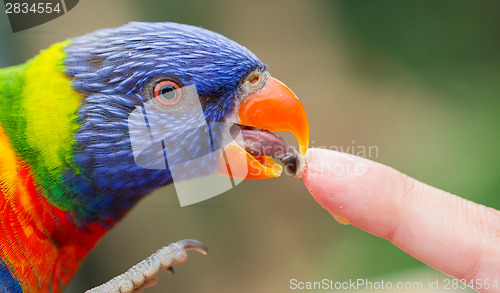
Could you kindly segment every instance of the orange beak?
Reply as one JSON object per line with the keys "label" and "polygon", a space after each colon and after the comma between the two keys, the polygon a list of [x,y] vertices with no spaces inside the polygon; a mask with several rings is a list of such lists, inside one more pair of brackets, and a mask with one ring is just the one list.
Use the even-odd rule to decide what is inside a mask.
{"label": "orange beak", "polygon": [[[303,106],[293,92],[284,84],[278,80],[272,77],[268,77],[266,84],[258,91],[247,96],[241,103],[237,112],[238,118],[238,123],[241,125],[255,127],[274,132],[289,131],[294,135],[298,142],[301,156],[304,156],[308,148],[309,140],[309,127],[308,120]],[[224,168],[220,169],[226,169],[230,166],[226,162],[233,160],[243,162],[242,157],[246,158],[246,166],[239,166],[235,171],[235,166],[231,165],[232,172],[227,175],[234,178],[257,179],[263,179],[281,176],[282,167],[274,162],[271,158],[266,156],[254,157],[247,152],[240,146],[236,144],[231,144],[225,148],[224,154],[226,161]]]}

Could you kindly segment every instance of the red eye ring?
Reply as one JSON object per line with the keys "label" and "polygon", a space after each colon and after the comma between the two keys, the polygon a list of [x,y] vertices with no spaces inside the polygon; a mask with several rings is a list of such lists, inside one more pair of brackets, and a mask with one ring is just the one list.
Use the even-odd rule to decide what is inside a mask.
{"label": "red eye ring", "polygon": [[171,80],[163,80],[156,85],[154,89],[154,96],[157,101],[161,104],[167,106],[173,106],[179,103],[182,97],[182,91],[179,85],[175,82]]}

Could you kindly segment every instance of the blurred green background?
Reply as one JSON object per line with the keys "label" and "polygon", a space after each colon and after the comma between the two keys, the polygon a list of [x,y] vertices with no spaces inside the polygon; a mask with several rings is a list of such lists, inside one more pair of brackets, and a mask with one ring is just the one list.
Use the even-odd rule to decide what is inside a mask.
{"label": "blurred green background", "polygon": [[[369,158],[388,165],[422,181],[480,203],[500,209],[500,169],[500,33],[500,1],[351,1],[290,0],[284,1],[233,1],[85,0],[66,15],[28,31],[12,34],[6,16],[0,17],[0,67],[21,63],[52,43],[87,33],[99,28],[119,26],[130,21],[173,21],[201,26],[218,32],[246,46],[267,63],[270,72],[291,87],[300,98],[309,114],[312,146],[342,147],[377,146],[378,152]],[[191,254],[189,262],[178,268],[175,277],[161,273],[158,285],[147,292],[290,292],[289,281],[293,278],[304,281],[318,281],[324,278],[340,281],[356,279],[419,281],[446,277],[409,256],[386,241],[349,226],[340,225],[310,197],[300,180],[284,176],[273,180],[248,181],[213,199],[180,209],[173,186],[161,189],[140,203],[123,222],[110,232],[90,255],[69,287],[67,292],[80,292],[106,281],[152,253],[163,245],[184,238],[197,238],[211,247],[210,256]]]}

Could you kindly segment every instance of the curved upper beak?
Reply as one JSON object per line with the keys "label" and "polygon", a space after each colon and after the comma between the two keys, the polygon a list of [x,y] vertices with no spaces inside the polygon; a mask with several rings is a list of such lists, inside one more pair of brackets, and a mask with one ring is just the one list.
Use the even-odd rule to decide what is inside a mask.
{"label": "curved upper beak", "polygon": [[[307,116],[304,107],[294,93],[284,84],[280,81],[272,77],[268,77],[265,85],[259,90],[247,96],[240,104],[237,112],[238,122],[241,125],[254,127],[276,132],[287,131],[292,133],[298,141],[299,149],[301,156],[304,156],[308,148],[309,140],[309,125]],[[228,156],[236,155],[240,156],[245,154],[247,158],[247,163],[248,173],[244,179],[259,179],[275,177],[281,175],[282,167],[273,162],[270,157],[260,157],[254,158],[243,150],[233,146],[225,150]]]}
{"label": "curved upper beak", "polygon": [[247,96],[241,103],[238,112],[239,123],[243,125],[261,128],[274,132],[287,131],[291,132],[298,141],[300,154],[304,156],[307,150],[309,142],[309,125],[307,116],[304,107],[294,93],[284,84],[280,81],[272,77],[269,77],[264,87],[256,92]]}

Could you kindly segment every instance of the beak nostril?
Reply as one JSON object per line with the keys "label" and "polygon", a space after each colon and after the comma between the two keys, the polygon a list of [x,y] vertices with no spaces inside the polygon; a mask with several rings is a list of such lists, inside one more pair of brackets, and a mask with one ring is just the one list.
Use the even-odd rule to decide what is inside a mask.
{"label": "beak nostril", "polygon": [[256,84],[260,82],[260,75],[256,75],[258,74],[254,75],[247,81],[250,83],[255,85]]}

